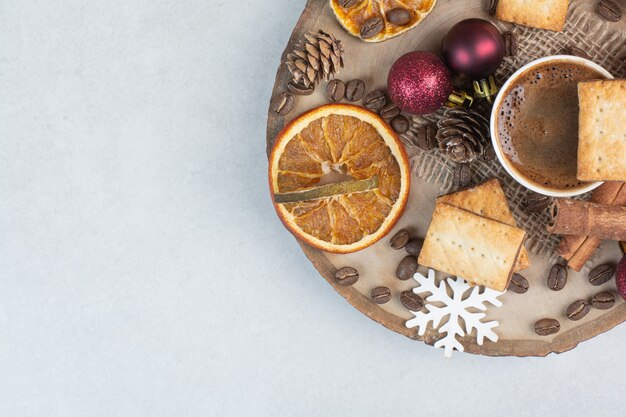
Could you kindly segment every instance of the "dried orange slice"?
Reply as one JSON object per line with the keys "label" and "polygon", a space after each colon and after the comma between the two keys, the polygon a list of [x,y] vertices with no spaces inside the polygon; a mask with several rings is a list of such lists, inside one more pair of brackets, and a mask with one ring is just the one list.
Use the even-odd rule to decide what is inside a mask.
{"label": "dried orange slice", "polygon": [[337,18],[344,28],[351,34],[362,39],[367,42],[380,42],[399,35],[411,29],[420,23],[434,8],[437,0],[330,0],[330,4]]}
{"label": "dried orange slice", "polygon": [[401,215],[408,197],[410,179],[408,158],[400,139],[378,115],[358,106],[343,104],[331,104],[316,108],[300,116],[287,125],[276,138],[269,162],[269,177],[270,189],[277,213],[285,225],[296,237],[310,245],[329,252],[342,253],[354,252],[373,244],[387,234]]}

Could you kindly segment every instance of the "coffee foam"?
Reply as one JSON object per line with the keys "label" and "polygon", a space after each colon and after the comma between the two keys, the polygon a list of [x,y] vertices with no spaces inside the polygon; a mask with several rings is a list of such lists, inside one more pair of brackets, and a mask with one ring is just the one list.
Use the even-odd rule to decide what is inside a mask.
{"label": "coffee foam", "polygon": [[582,65],[566,62],[540,64],[522,74],[507,89],[503,96],[496,119],[498,141],[509,164],[519,175],[526,178],[540,186],[559,189],[576,189],[588,184],[576,179],[576,167],[578,136],[578,108],[577,85],[579,81],[602,78],[601,74]]}

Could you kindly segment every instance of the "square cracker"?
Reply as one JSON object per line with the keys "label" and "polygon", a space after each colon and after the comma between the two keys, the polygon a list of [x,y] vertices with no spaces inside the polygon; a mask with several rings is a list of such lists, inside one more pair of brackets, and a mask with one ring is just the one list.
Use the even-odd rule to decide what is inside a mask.
{"label": "square cracker", "polygon": [[579,132],[577,176],[579,180],[587,181],[606,180],[626,181],[626,80],[606,80],[582,82],[578,84],[579,108]]}
{"label": "square cracker", "polygon": [[521,229],[510,226],[444,203],[437,203],[418,261],[422,265],[463,278],[468,281],[477,285],[482,285],[503,292],[507,287],[513,272],[516,260],[525,238],[525,232]]}
{"label": "square cracker", "polygon": [[569,4],[569,0],[499,0],[496,10],[495,17],[498,19],[523,25],[542,29],[546,29],[558,32],[562,31],[565,24]]}
{"label": "square cracker", "polygon": [[[517,226],[516,222],[509,207],[508,202],[499,182],[497,179],[492,179],[474,187],[438,197],[436,201],[454,206],[493,220],[515,227]],[[523,246],[516,262],[515,271],[520,271],[526,269],[530,266],[530,261],[528,251]]]}

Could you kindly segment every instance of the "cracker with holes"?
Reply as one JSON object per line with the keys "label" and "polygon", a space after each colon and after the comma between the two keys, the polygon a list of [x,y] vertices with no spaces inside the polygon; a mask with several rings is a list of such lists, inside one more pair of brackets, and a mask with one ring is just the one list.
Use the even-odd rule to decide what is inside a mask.
{"label": "cracker with holes", "polygon": [[626,80],[609,80],[582,82],[578,84],[579,108],[579,134],[577,168],[577,176],[579,180],[590,181],[613,180],[626,182]]}
{"label": "cracker with holes", "polygon": [[561,32],[565,24],[569,4],[569,0],[499,0],[496,10],[496,18],[505,21],[516,23],[521,25]]}
{"label": "cracker with holes", "polygon": [[[497,179],[491,179],[477,186],[438,197],[436,201],[454,206],[493,220],[513,226],[517,226],[505,195],[500,183]],[[530,261],[528,253],[525,247],[522,247],[518,258],[516,262],[515,272],[527,269],[530,265]]]}
{"label": "cracker with holes", "polygon": [[483,285],[498,291],[504,291],[507,287],[515,268],[515,263],[524,242],[525,234],[523,230],[444,203],[437,203],[418,261],[422,265],[463,278],[467,281],[477,285]]}

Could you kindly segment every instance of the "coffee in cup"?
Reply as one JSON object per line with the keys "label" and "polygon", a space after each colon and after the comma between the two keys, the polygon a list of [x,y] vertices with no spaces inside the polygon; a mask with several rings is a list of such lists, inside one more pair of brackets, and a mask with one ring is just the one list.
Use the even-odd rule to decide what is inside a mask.
{"label": "coffee in cup", "polygon": [[496,153],[507,170],[524,185],[536,191],[551,195],[576,195],[593,188],[593,184],[577,180],[578,116],[579,111],[577,85],[582,81],[607,78],[607,72],[592,62],[577,57],[559,56],[539,60],[526,66],[512,76],[503,87],[495,102],[491,125]]}

